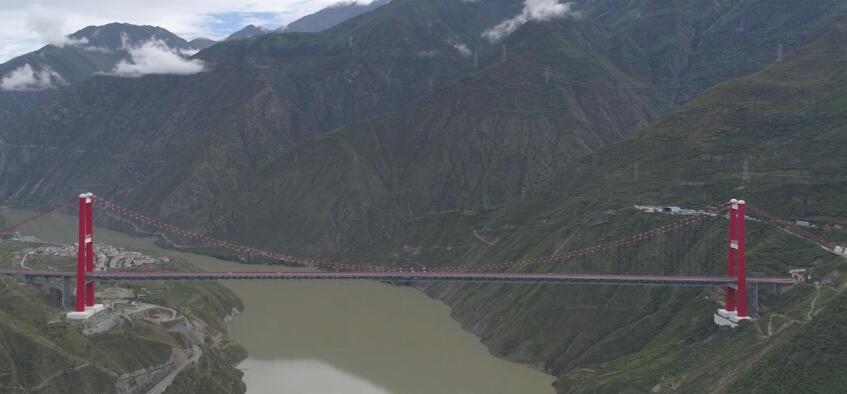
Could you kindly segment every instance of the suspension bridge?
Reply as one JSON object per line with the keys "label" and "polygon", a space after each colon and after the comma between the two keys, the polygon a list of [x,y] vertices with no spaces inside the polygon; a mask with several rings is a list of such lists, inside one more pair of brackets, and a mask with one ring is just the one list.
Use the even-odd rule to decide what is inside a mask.
{"label": "suspension bridge", "polygon": [[[748,277],[746,263],[746,202],[736,199],[716,209],[696,211],[681,220],[649,229],[632,235],[586,247],[544,256],[508,261],[452,267],[437,266],[391,267],[375,265],[328,261],[273,252],[214,238],[204,234],[180,228],[88,193],[78,197],[78,245],[76,271],[12,268],[0,269],[0,275],[24,276],[28,281],[39,277],[48,287],[52,278],[62,281],[64,298],[69,299],[74,292],[74,310],[67,315],[72,319],[86,319],[103,308],[96,303],[96,281],[196,281],[239,280],[358,280],[401,282],[435,282],[598,285],[681,286],[720,287],[726,288],[724,306],[715,315],[716,324],[724,320],[733,326],[740,320],[749,319],[748,300],[748,287],[753,286],[753,304],[758,284],[790,285],[796,282],[792,277]],[[241,256],[259,257],[266,260],[309,267],[310,271],[240,272],[204,272],[125,270],[95,270],[93,213],[95,201],[113,216],[144,225],[170,235],[192,241],[199,245],[223,249]],[[725,273],[709,275],[698,274],[680,275],[537,272],[518,272],[545,263],[570,260],[606,253],[625,264],[631,257],[624,251],[647,240],[662,240],[707,218],[729,219],[728,239],[722,248],[726,258]],[[810,239],[827,248],[832,247],[831,243],[762,210],[756,211],[797,236]],[[11,232],[48,214],[69,207],[73,202],[58,205],[0,230],[0,234]],[[651,257],[661,259],[661,252]],[[670,245],[675,252],[680,248]]]}

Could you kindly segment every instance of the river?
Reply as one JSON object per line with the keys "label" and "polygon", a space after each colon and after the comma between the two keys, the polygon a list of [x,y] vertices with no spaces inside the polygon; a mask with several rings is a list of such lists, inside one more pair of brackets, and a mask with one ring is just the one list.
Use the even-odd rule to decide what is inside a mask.
{"label": "river", "polygon": [[[232,281],[223,283],[242,299],[245,309],[230,327],[229,337],[247,348],[249,357],[240,364],[250,394],[276,393],[295,394],[472,394],[520,394],[553,393],[553,377],[523,365],[493,357],[475,336],[465,331],[451,318],[449,307],[429,298],[416,289],[373,282],[296,282]],[[104,242],[153,255],[162,255],[185,260],[208,271],[267,270],[267,266],[247,265],[224,261],[206,256],[162,249],[154,245],[152,238],[134,237],[96,227],[95,242]],[[52,213],[18,230],[24,235],[31,235],[50,242],[75,243],[76,218]],[[4,209],[0,212],[10,223],[32,213],[28,211]]]}

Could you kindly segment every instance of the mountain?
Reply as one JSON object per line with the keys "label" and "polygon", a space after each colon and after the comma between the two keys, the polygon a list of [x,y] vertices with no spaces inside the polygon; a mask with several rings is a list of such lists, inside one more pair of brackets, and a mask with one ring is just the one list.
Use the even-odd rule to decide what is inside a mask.
{"label": "mountain", "polygon": [[[62,178],[84,168],[58,165],[59,160],[31,162],[14,147],[32,142],[34,159],[58,146],[82,146],[98,140],[95,150],[112,151],[99,159],[122,156],[121,164],[100,167],[99,175],[91,174],[85,179],[110,179],[117,173],[126,173],[126,184],[113,183],[115,191],[153,204],[153,195],[133,195],[142,182],[163,193],[159,196],[183,205],[182,192],[194,194],[192,209],[175,208],[172,212],[208,208],[218,192],[238,187],[239,182],[296,146],[347,123],[396,109],[427,93],[433,87],[474,66],[470,60],[448,44],[448,39],[463,40],[470,45],[484,44],[477,32],[517,11],[494,2],[479,4],[443,0],[441,4],[447,15],[435,30],[423,15],[435,13],[433,5],[410,2],[390,4],[336,30],[315,34],[298,33],[263,35],[251,40],[235,40],[210,47],[194,57],[214,66],[209,71],[189,76],[149,75],[139,78],[99,76],[59,91],[48,91],[36,96],[7,98],[15,108],[25,108],[22,118],[7,110],[2,133],[6,152],[25,161],[11,160],[4,167],[15,179],[3,177],[5,199],[28,194],[41,186],[25,180],[40,176]],[[61,149],[61,156],[81,154],[76,148]],[[36,105],[19,104],[24,99],[38,101]],[[62,186],[51,181],[41,184],[46,187]],[[428,53],[436,46],[440,51],[436,57]],[[210,191],[197,194],[188,191],[198,188]]]}
{"label": "mountain", "polygon": [[675,103],[684,103],[730,76],[737,77],[747,75],[776,60],[781,52],[786,53],[803,44],[809,36],[842,17],[847,7],[843,2],[829,0],[819,1],[800,8],[792,0],[767,1],[757,0],[738,3],[685,0],[672,7],[664,0],[647,0],[629,1],[625,7],[615,0],[586,1],[587,14],[610,35],[609,49],[616,64],[629,75],[637,75],[657,86],[668,99]]}
{"label": "mountain", "polygon": [[[587,238],[628,225],[630,231],[637,229],[630,204],[643,201],[696,206],[719,203],[729,196],[739,196],[758,206],[790,218],[810,218],[832,239],[847,241],[841,224],[847,219],[840,197],[847,191],[839,176],[847,167],[839,152],[847,137],[847,113],[840,103],[847,99],[847,58],[844,51],[847,19],[843,19],[764,70],[744,78],[719,85],[653,125],[623,141],[600,150],[543,186],[528,201],[505,208],[481,228],[514,228],[500,233],[499,251],[488,250],[485,255],[516,258],[505,249],[526,250],[528,255],[543,254],[571,237]],[[843,258],[823,253],[816,245],[754,223],[750,270],[758,274],[775,273],[782,275],[790,268],[806,267],[825,284],[796,286],[782,293],[762,292],[764,309],[759,320],[735,333],[720,332],[709,321],[718,295],[705,291],[688,293],[665,290],[642,291],[621,304],[622,288],[607,296],[594,290],[596,311],[556,313],[557,300],[584,297],[586,289],[490,289],[472,294],[478,300],[496,294],[509,294],[488,309],[469,299],[472,289],[448,295],[455,312],[470,326],[483,325],[480,334],[495,344],[495,351],[525,358],[527,342],[545,344],[536,351],[546,362],[546,368],[564,375],[558,387],[563,392],[618,392],[622,390],[706,392],[837,392],[840,384],[835,371],[847,362],[842,351],[847,336],[838,328],[844,296]],[[700,246],[692,246],[680,255],[679,270],[696,268]],[[636,311],[616,324],[603,315],[603,305]],[[538,316],[537,328],[516,330],[507,325],[517,319],[531,321]],[[566,270],[577,268],[566,263],[537,268]],[[822,288],[828,303],[814,305],[813,300]],[[645,308],[653,299],[670,295],[674,299]],[[544,218],[545,225],[537,228],[523,227]],[[725,223],[719,223],[716,236],[725,237]],[[648,272],[660,272],[660,267],[639,267]],[[555,334],[545,334],[545,327],[557,327]],[[520,302],[525,308],[503,308]],[[577,223],[597,223],[587,229]],[[573,325],[572,321],[588,321],[593,323]],[[712,269],[721,270],[720,260]],[[673,313],[663,309],[672,304]],[[621,356],[621,348],[631,349]]]}
{"label": "mountain", "polygon": [[300,18],[277,30],[284,32],[300,32],[313,33],[323,31],[335,26],[343,22],[387,4],[392,0],[375,0],[367,4],[360,4],[355,1],[341,2],[322,9],[314,13]]}
{"label": "mountain", "polygon": [[190,41],[189,40],[189,45],[193,48],[200,50],[205,49],[217,43],[217,41],[205,38],[197,38]]}
{"label": "mountain", "polygon": [[[735,195],[788,218],[809,218],[832,238],[847,241],[842,197],[847,190],[840,177],[847,167],[840,150],[847,135],[845,44],[847,20],[841,20],[812,35],[808,41],[759,72],[718,85],[644,129],[597,150],[527,191],[525,199],[486,209],[431,210],[409,215],[410,204],[391,208],[398,195],[408,201],[426,189],[378,191],[404,179],[386,171],[392,161],[426,148],[425,141],[397,151],[389,133],[376,128],[360,134],[338,131],[295,151],[286,166],[272,167],[258,177],[269,193],[242,196],[231,216],[260,212],[266,217],[247,216],[244,227],[230,229],[261,240],[263,234],[278,233],[273,242],[291,242],[306,232],[311,244],[338,248],[338,255],[357,261],[431,265],[499,261],[539,256],[615,238],[673,220],[639,213],[631,206],[639,201],[697,207],[718,204]],[[778,292],[760,288],[761,309],[758,320],[735,331],[719,330],[710,319],[723,294],[713,289],[629,288],[482,285],[426,287],[428,293],[447,302],[463,325],[483,338],[495,354],[535,365],[559,376],[559,392],[806,392],[838,392],[842,380],[837,372],[847,361],[843,351],[847,338],[842,329],[845,283],[843,258],[827,254],[815,244],[761,224],[751,222],[750,271],[757,275],[784,275],[790,268],[807,267],[820,284],[801,284]],[[707,245],[720,245],[726,234],[725,222],[718,221],[694,234],[695,243],[679,247],[672,265],[648,260],[644,266],[621,267],[616,259],[567,261],[531,267],[538,271],[644,272],[661,273],[722,272],[721,250],[706,258]],[[316,223],[325,223],[326,235],[308,234]],[[362,215],[351,214],[350,207],[360,207]],[[669,248],[679,238],[663,240]],[[422,164],[410,160],[409,169]]]}
{"label": "mountain", "polygon": [[[522,196],[523,192],[585,155],[649,123],[658,113],[650,95],[644,95],[639,83],[619,73],[602,54],[591,51],[578,24],[565,22],[561,25],[533,25],[504,41],[510,52],[505,61],[496,53],[483,59],[479,69],[447,83],[405,108],[344,126],[327,135],[299,146],[247,180],[255,182],[244,186],[257,191],[237,198],[239,224],[251,223],[260,230],[274,218],[286,217],[309,224],[284,239],[288,247],[319,248],[337,253],[355,253],[359,245],[368,250],[367,244],[348,237],[374,239],[395,244],[403,241],[396,234],[407,221],[431,211],[474,209],[487,210]],[[251,234],[255,241],[279,242],[279,233]],[[543,70],[557,60],[562,61],[548,81]],[[572,46],[550,46],[550,42],[572,42]],[[307,189],[299,186],[307,179],[312,179]],[[238,233],[239,226],[224,231]],[[240,211],[249,205],[256,210]],[[289,195],[281,190],[298,190]],[[383,221],[392,216],[396,221]]]}
{"label": "mountain", "polygon": [[[219,232],[246,242],[279,245],[314,255],[330,249],[340,258],[371,262],[423,264],[508,260],[541,255],[635,232],[660,220],[639,216],[629,207],[640,201],[697,206],[716,204],[731,196],[740,196],[789,218],[807,218],[824,223],[836,238],[847,239],[837,228],[845,223],[840,176],[847,164],[840,160],[847,119],[844,109],[845,23],[828,22],[833,12],[818,13],[819,26],[779,59],[769,52],[762,72],[719,85],[631,137],[599,148],[543,181],[528,187],[523,202],[519,193],[507,203],[438,205],[426,196],[453,197],[494,173],[504,175],[485,157],[509,158],[496,150],[516,145],[505,131],[490,137],[490,146],[473,145],[485,129],[475,130],[462,117],[486,124],[478,114],[507,92],[516,97],[507,113],[520,112],[524,89],[534,92],[530,80],[498,92],[472,90],[473,79],[504,65],[493,63],[460,79],[463,89],[445,85],[407,109],[349,126],[299,147],[255,177],[254,192],[239,194],[233,208],[213,216],[238,218]],[[540,366],[560,377],[559,392],[683,391],[696,392],[803,391],[806,386],[821,392],[837,392],[840,382],[830,374],[846,361],[840,351],[846,339],[839,327],[845,268],[840,258],[826,255],[814,244],[756,226],[750,268],[757,274],[783,275],[790,267],[807,267],[830,284],[823,285],[826,303],[813,306],[817,291],[813,284],[798,286],[785,293],[761,292],[763,312],[757,323],[733,333],[718,330],[710,321],[720,293],[673,289],[511,287],[490,285],[427,287],[428,293],[447,302],[463,325],[481,336],[496,354]],[[678,251],[680,260],[668,272],[702,272],[704,244]],[[549,26],[529,26],[509,39],[543,45],[545,41],[526,38],[551,37]],[[537,267],[539,271],[572,271],[586,268],[568,262]],[[587,261],[592,271],[619,272],[613,261]],[[725,236],[725,226],[717,223],[703,238],[714,240]],[[499,72],[484,80],[495,85],[516,72]],[[657,261],[641,268],[642,272],[666,272]],[[479,232],[497,241],[494,247],[477,240]],[[711,260],[710,272],[720,272],[720,257]],[[734,79],[734,70],[719,67],[725,78]],[[450,172],[467,175],[450,184]],[[458,117],[464,127],[444,127]],[[527,130],[514,126],[514,135],[528,135]],[[453,166],[445,177],[438,169]],[[484,162],[482,172],[472,166]],[[541,109],[534,116],[549,116]]]}
{"label": "mountain", "polygon": [[[678,95],[645,77],[655,72],[670,80],[676,76],[664,66],[676,56],[669,43],[649,59],[667,58],[651,72],[631,73],[623,71],[632,64],[619,58],[614,46],[599,39],[616,30],[631,31],[631,26],[596,26],[585,21],[595,14],[587,13],[582,20],[564,20],[523,26],[480,62],[480,68],[446,84],[405,108],[359,122],[351,123],[322,138],[304,144],[249,178],[253,184],[241,186],[256,193],[244,193],[233,212],[218,212],[212,215],[241,218],[219,229],[222,234],[242,234],[247,239],[309,252],[319,250],[347,256],[369,252],[375,243],[401,250],[407,240],[397,235],[411,221],[433,212],[472,210],[487,211],[517,199],[582,158],[652,122],[675,105]],[[737,30],[735,20],[750,20],[759,16],[758,8],[746,5],[743,9],[723,10],[724,24],[716,25],[711,13],[672,9],[670,24],[711,25],[696,36],[702,44],[688,57],[697,58],[713,51],[718,45],[713,36],[737,35],[740,42],[749,42],[749,37],[766,37],[753,31]],[[755,26],[762,31],[773,31],[770,21],[787,30],[793,25],[797,43],[829,25],[833,15],[844,15],[845,5],[833,1],[827,9],[792,14],[792,22],[766,15]],[[694,81],[736,79],[736,68],[714,67],[700,71]],[[760,44],[751,42],[750,61],[763,66],[777,59],[774,53],[753,51]],[[284,233],[267,230],[282,219],[301,223],[296,232]],[[602,7],[592,11],[603,17],[615,9]],[[629,20],[645,29],[655,21]],[[657,29],[655,39],[666,36],[667,31]],[[497,50],[507,48],[506,61]],[[703,20],[690,20],[695,13]],[[679,37],[681,43],[691,37]]]}
{"label": "mountain", "polygon": [[[635,232],[666,220],[640,214],[630,207],[639,201],[703,207],[737,195],[788,217],[820,220],[837,239],[846,220],[840,203],[844,114],[844,3],[826,0],[798,8],[793,0],[725,2],[639,0],[577,2],[578,16],[528,22],[492,43],[482,33],[523,13],[524,1],[396,0],[324,32],[272,34],[220,43],[194,56],[215,67],[192,76],[150,75],[131,79],[100,75],[62,90],[19,95],[0,94],[0,196],[4,204],[48,205],[87,189],[157,217],[236,241],[305,255],[390,264],[465,264],[537,256]],[[814,277],[827,278],[819,300],[814,285],[797,286],[784,293],[763,292],[763,318],[727,335],[709,321],[720,294],[698,290],[477,285],[425,287],[427,293],[448,303],[457,319],[482,338],[495,354],[538,366],[558,376],[560,392],[669,391],[680,386],[692,392],[759,388],[766,393],[783,381],[767,377],[795,349],[792,339],[818,346],[807,336],[822,331],[842,344],[834,300],[841,300],[843,263],[812,244],[752,223],[751,266],[757,273],[779,274],[796,265],[811,267]],[[695,272],[722,262],[706,259],[701,244],[680,248],[673,266],[652,261],[639,268],[602,260],[552,263],[534,269],[664,272]],[[724,225],[719,222],[704,230],[704,239],[724,239]]]}
{"label": "mountain", "polygon": [[[16,85],[22,89],[35,90],[62,86],[87,79],[98,73],[112,72],[119,62],[130,58],[127,48],[140,45],[151,40],[157,40],[173,50],[191,50],[191,45],[183,39],[160,27],[135,25],[120,23],[112,23],[101,26],[90,26],[69,35],[69,42],[63,46],[48,45],[36,51],[12,59],[0,66],[0,77],[9,78],[16,72],[19,79],[33,79],[35,83]],[[13,90],[8,86],[4,85],[4,90]]]}
{"label": "mountain", "polygon": [[169,47],[179,49],[185,49],[189,48],[189,44],[183,39],[163,28],[156,26],[141,26],[124,23],[110,23],[110,24],[99,26],[90,26],[82,29],[70,35],[69,38],[76,40],[82,40],[87,42],[86,48],[103,48],[111,50],[118,50],[126,46],[138,45],[153,38],[162,41]]}
{"label": "mountain", "polygon": [[[722,40],[745,42],[751,64],[763,66],[776,59],[771,51],[757,51],[766,32],[780,30],[800,43],[846,9],[836,0],[776,19],[748,1],[742,8],[714,3],[707,13],[700,1],[669,9],[661,22],[648,18],[623,18],[628,9],[603,2],[586,2],[583,17],[528,23],[500,42],[490,43],[480,33],[521,12],[524,3],[514,0],[479,2],[436,1],[424,3],[397,0],[325,32],[262,35],[253,40],[236,40],[208,48],[195,57],[215,67],[194,76],[149,76],[136,80],[100,76],[75,89],[10,100],[0,131],[8,148],[0,191],[6,202],[75,193],[62,179],[81,178],[110,194],[177,221],[286,248],[337,254],[367,250],[372,241],[400,248],[396,235],[407,220],[432,211],[489,210],[514,200],[587,155],[634,132],[675,107],[678,92],[654,81],[678,78],[666,65],[685,52],[688,59],[699,59],[716,50]],[[79,160],[78,151],[90,140],[107,155],[99,155],[98,172],[87,174],[83,167],[65,165]],[[739,77],[740,69],[717,66],[686,73],[686,79],[720,81]],[[286,234],[247,224],[294,218],[304,223],[296,233]],[[649,42],[674,37],[651,53],[623,33],[643,30],[651,34],[638,40]],[[218,197],[239,189],[237,210],[225,210]],[[14,148],[18,146],[33,147],[24,157]],[[650,26],[673,26],[677,33]],[[113,157],[123,157],[123,162],[106,164]],[[767,6],[781,8],[788,0]],[[751,28],[736,28],[742,20]]]}
{"label": "mountain", "polygon": [[226,41],[238,40],[242,39],[246,39],[270,33],[272,31],[262,26],[255,26],[251,24],[236,32],[229,35],[225,40]]}

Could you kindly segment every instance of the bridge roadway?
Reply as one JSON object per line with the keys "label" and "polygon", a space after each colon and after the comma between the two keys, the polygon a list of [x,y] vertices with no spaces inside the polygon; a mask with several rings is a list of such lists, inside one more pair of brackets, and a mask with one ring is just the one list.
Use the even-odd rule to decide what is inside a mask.
{"label": "bridge roadway", "polygon": [[[386,281],[432,282],[528,283],[607,285],[697,286],[724,286],[736,283],[735,278],[720,276],[671,276],[596,274],[568,273],[492,273],[470,272],[400,272],[394,271],[342,272],[179,272],[110,271],[88,273],[86,277],[103,281],[195,281],[218,280],[363,280]],[[67,278],[76,276],[76,272],[66,271],[7,269],[0,269],[0,275],[6,275]],[[747,282],[754,283],[788,285],[795,283],[793,279],[786,277],[748,277]]]}

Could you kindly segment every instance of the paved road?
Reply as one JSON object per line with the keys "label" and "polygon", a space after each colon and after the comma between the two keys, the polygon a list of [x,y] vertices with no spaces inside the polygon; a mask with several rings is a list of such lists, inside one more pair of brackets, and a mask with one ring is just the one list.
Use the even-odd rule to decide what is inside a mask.
{"label": "paved road", "polygon": [[189,358],[180,363],[176,369],[169,374],[148,391],[147,394],[163,394],[180,372],[193,363],[198,362],[202,354],[202,350],[198,345],[194,344]]}

